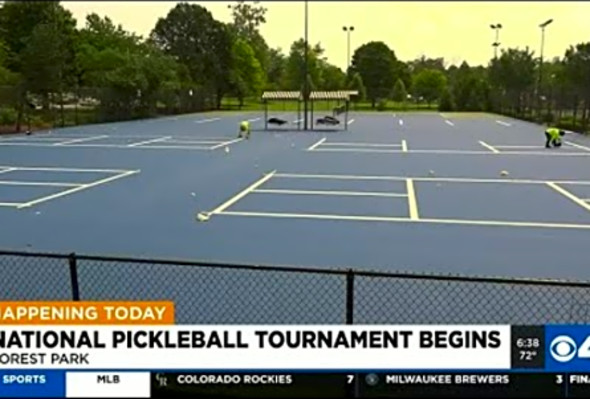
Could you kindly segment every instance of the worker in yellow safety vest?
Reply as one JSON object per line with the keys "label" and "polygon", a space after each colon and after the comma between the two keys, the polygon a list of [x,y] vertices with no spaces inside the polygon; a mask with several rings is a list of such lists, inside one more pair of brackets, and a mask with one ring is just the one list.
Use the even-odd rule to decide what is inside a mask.
{"label": "worker in yellow safety vest", "polygon": [[561,142],[561,137],[565,135],[565,131],[558,129],[559,128],[550,127],[545,130],[546,143],[545,146],[547,148],[551,148],[551,146],[556,147],[560,147],[562,143]]}
{"label": "worker in yellow safety vest", "polygon": [[242,121],[240,124],[238,137],[242,138],[246,137],[245,138],[249,139],[250,135],[250,126],[248,121]]}

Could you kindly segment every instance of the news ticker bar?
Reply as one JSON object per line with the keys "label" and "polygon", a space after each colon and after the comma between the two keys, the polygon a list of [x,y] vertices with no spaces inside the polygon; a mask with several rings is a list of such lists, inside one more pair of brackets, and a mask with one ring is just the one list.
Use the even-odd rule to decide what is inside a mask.
{"label": "news ticker bar", "polygon": [[43,370],[31,371],[16,370],[1,372],[0,397],[21,398],[93,398],[101,397],[138,398],[191,397],[236,397],[251,398],[274,397],[349,397],[353,398],[434,396],[439,397],[546,397],[555,398],[576,397],[585,398],[590,397],[590,374],[554,373],[464,373],[458,372],[412,373],[401,372],[385,373],[265,373],[241,373],[147,372],[100,372]]}

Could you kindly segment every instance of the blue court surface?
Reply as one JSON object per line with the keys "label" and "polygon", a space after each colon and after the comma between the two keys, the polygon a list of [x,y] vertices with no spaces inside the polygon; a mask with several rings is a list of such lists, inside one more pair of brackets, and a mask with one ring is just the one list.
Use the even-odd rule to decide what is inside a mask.
{"label": "blue court surface", "polygon": [[[588,241],[590,234],[590,140],[577,134],[567,135],[562,149],[544,149],[543,127],[499,116],[426,113],[354,113],[347,131],[320,132],[264,131],[261,113],[216,113],[59,129],[28,135],[0,137],[0,248],[261,264],[348,268],[388,271],[579,280],[590,280]],[[254,130],[249,140],[237,139],[238,122],[249,119]]]}

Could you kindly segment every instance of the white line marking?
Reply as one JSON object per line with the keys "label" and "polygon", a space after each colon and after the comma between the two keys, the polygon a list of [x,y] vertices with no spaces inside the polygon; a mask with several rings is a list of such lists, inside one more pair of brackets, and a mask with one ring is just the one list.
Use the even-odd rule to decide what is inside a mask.
{"label": "white line marking", "polygon": [[312,151],[316,149],[319,146],[326,141],[326,138],[324,137],[314,144],[307,149],[308,151]]}
{"label": "white line marking", "polygon": [[220,120],[222,118],[209,118],[211,119],[207,119],[197,120],[193,122],[195,123],[206,123]]}
{"label": "white line marking", "polygon": [[575,143],[569,141],[565,141],[565,143],[569,145],[577,148],[582,149],[586,151],[590,151],[590,147],[585,146]]}
{"label": "white line marking", "polygon": [[246,120],[249,122],[255,122],[261,119],[260,117],[256,118]]}
{"label": "white line marking", "polygon": [[138,142],[127,145],[127,147],[135,147],[151,143],[160,142],[168,140],[172,137],[171,136],[168,136],[164,137],[148,140]]}
{"label": "white line marking", "polygon": [[512,125],[509,123],[504,122],[499,120],[496,120],[496,123],[509,127]]}
{"label": "white line marking", "polygon": [[85,184],[83,183],[71,183],[49,182],[38,182],[30,181],[32,182],[24,181],[7,181],[1,180],[0,185],[4,185],[25,186],[38,186],[61,187],[77,187]]}
{"label": "white line marking", "polygon": [[454,125],[451,121],[447,120],[445,120],[445,123],[451,126],[455,126]]}
{"label": "white line marking", "polygon": [[349,125],[355,122],[355,119],[352,119],[348,121],[347,124],[348,125]]}
{"label": "white line marking", "polygon": [[19,209],[32,206],[44,202],[68,195],[72,194],[79,191],[87,189],[119,179],[126,177],[133,174],[139,173],[139,170],[132,171],[128,171],[103,179],[87,184],[81,185],[71,189],[51,195],[47,196],[22,204],[17,207]]}
{"label": "white line marking", "polygon": [[295,119],[297,120],[293,120],[292,123],[299,123],[303,121],[303,119]]}
{"label": "white line marking", "polygon": [[373,147],[392,147],[396,148],[402,146],[399,144],[372,143],[358,142],[326,142],[324,146],[346,146]]}
{"label": "white line marking", "polygon": [[466,225],[485,226],[508,227],[556,228],[571,229],[590,229],[590,224],[545,223],[541,222],[527,222],[505,221],[482,220],[440,219],[414,219],[398,217],[358,216],[340,215],[285,213],[255,212],[233,211],[226,211],[220,215],[235,216],[268,217],[283,218],[320,219],[324,220],[349,221],[397,222],[410,223],[439,224]]}
{"label": "white line marking", "polygon": [[224,142],[223,142],[217,145],[213,146],[208,149],[213,150],[214,150],[218,148],[227,146],[234,143],[244,140],[243,138],[239,138]]}
{"label": "white line marking", "polygon": [[415,220],[419,219],[419,215],[416,196],[413,181],[413,179],[406,179],[406,187],[408,195],[408,201],[409,213],[410,219]]}
{"label": "white line marking", "polygon": [[402,140],[401,144],[402,148],[402,152],[408,152],[408,149],[406,140]]}
{"label": "white line marking", "polygon": [[254,190],[260,186],[273,177],[277,170],[274,170],[252,184],[233,197],[228,200],[210,212],[211,215],[218,214],[222,212]]}
{"label": "white line marking", "polygon": [[16,168],[10,167],[0,170],[0,174],[5,173],[6,173],[16,170]]}
{"label": "white line marking", "polygon": [[0,207],[17,207],[23,203],[9,202],[0,202]]}
{"label": "white line marking", "polygon": [[501,151],[499,151],[494,147],[490,145],[483,141],[479,141],[480,144],[485,147],[491,151],[495,153],[499,153]]}
{"label": "white line marking", "polygon": [[108,169],[89,169],[73,168],[51,167],[8,167],[16,171],[34,171],[65,172],[88,173],[124,173],[129,172],[128,170]]}
{"label": "white line marking", "polygon": [[536,145],[537,146],[531,145],[495,145],[494,148],[505,149],[531,149],[529,148],[536,149],[545,148],[544,146]]}
{"label": "white line marking", "polygon": [[[341,180],[375,180],[398,181],[406,181],[409,177],[397,176],[385,176],[363,175],[339,175],[317,174],[302,174],[280,173],[275,173],[276,178],[314,179]],[[469,178],[445,177],[412,177],[412,181],[437,182],[477,183],[506,183],[529,184],[547,184],[547,180],[515,179],[491,179]],[[562,181],[554,180],[553,182],[557,184],[586,185],[590,185],[590,181],[580,180],[582,181]]]}
{"label": "white line marking", "polygon": [[60,142],[52,145],[57,146],[67,145],[73,143],[78,143],[88,141],[96,140],[110,137],[107,135],[101,135],[99,136],[95,136],[83,138],[69,140],[64,142]]}
{"label": "white line marking", "polygon": [[361,152],[380,153],[378,152],[385,153],[399,153],[404,151],[391,149],[391,150],[380,149],[366,148],[326,148],[324,147],[329,147],[329,142],[328,144],[319,149],[314,149],[315,151],[334,152]]}
{"label": "white line marking", "polygon": [[171,139],[166,141],[166,144],[187,144],[208,145],[206,144],[212,145],[219,144],[228,140],[225,139],[221,140],[178,140],[173,138]]}
{"label": "white line marking", "polygon": [[278,194],[311,195],[341,196],[358,196],[381,197],[407,197],[407,194],[403,194],[382,192],[356,191],[342,191],[330,190],[326,191],[318,190],[302,190],[280,189],[258,189],[251,192],[258,193]]}
{"label": "white line marking", "polygon": [[546,184],[553,189],[585,209],[589,211],[590,211],[590,204],[588,204],[573,194],[559,186],[553,182],[547,182]]}

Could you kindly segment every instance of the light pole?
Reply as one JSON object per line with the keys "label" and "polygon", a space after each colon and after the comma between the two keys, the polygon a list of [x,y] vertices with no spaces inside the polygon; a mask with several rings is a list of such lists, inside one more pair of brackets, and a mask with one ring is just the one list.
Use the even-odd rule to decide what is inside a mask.
{"label": "light pole", "polygon": [[497,50],[500,44],[499,39],[499,30],[502,29],[502,25],[499,23],[495,24],[491,24],[490,27],[491,29],[495,30],[495,41],[492,45],[494,48],[494,58],[497,58]]}
{"label": "light pole", "polygon": [[541,45],[540,52],[539,67],[539,71],[535,94],[538,106],[538,112],[541,113],[540,100],[540,93],[542,81],[542,74],[543,64],[544,52],[545,30],[546,27],[553,22],[553,19],[549,19],[538,26],[541,28]]}
{"label": "light pole", "polygon": [[350,67],[350,42],[351,32],[354,31],[354,26],[343,26],[343,31],[347,32],[347,74]]}
{"label": "light pole", "polygon": [[308,98],[309,94],[308,73],[308,1],[306,0],[305,3],[304,20],[305,18],[304,27],[304,89],[303,98],[304,104],[304,131],[308,130]]}

